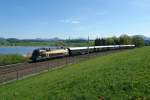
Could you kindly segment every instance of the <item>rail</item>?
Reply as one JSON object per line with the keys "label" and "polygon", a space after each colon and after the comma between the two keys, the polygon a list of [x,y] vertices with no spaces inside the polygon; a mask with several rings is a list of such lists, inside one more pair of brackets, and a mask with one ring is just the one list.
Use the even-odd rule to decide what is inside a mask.
{"label": "rail", "polygon": [[37,74],[44,71],[49,71],[54,68],[57,68],[61,66],[61,67],[65,65],[77,63],[83,61],[90,59],[91,59],[98,56],[106,55],[116,52],[121,51],[123,50],[113,50],[109,51],[93,53],[84,55],[73,56],[71,57],[67,57],[56,59],[55,59],[47,61],[35,63],[22,63],[11,66],[11,65],[0,68],[0,84],[4,84],[9,82],[13,80],[18,80],[28,76],[30,76],[34,74]]}

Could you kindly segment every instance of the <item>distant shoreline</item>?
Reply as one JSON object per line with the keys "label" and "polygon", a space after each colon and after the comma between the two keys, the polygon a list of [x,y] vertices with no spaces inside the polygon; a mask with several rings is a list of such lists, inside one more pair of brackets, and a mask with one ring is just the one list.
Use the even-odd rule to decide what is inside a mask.
{"label": "distant shoreline", "polygon": [[44,45],[46,46],[42,46],[38,45],[40,46],[0,46],[1,47],[60,47],[58,46],[48,46]]}

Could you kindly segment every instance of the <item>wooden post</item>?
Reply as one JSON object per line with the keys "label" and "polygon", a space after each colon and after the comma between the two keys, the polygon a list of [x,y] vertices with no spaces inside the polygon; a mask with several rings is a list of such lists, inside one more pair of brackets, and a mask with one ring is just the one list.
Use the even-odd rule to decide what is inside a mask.
{"label": "wooden post", "polygon": [[67,60],[68,56],[66,56],[66,66],[67,64]]}
{"label": "wooden post", "polygon": [[19,78],[19,74],[18,70],[16,70],[16,75],[18,81]]}
{"label": "wooden post", "polygon": [[89,55],[90,57],[89,53],[90,53],[89,47],[90,45],[89,39],[89,35],[88,38],[88,58],[90,58]]}

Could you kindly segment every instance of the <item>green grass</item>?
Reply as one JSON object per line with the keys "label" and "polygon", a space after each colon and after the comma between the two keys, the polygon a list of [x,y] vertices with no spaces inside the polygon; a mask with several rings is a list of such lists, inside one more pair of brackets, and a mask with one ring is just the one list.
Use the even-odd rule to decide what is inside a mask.
{"label": "green grass", "polygon": [[105,98],[105,100],[129,100],[127,99],[136,100],[134,99],[141,100],[150,100],[150,55],[150,47],[142,47],[144,48],[133,49],[135,50],[130,50],[118,53],[111,54],[106,56],[100,57],[72,65],[69,65],[64,68],[59,69],[51,71],[47,73],[42,74],[22,80],[13,82],[5,85],[0,86],[0,100],[48,100],[46,99],[53,100],[98,100],[98,98]]}
{"label": "green grass", "polygon": [[4,65],[13,64],[19,63],[23,62],[27,60],[27,58],[26,58],[21,55],[15,54],[10,55],[12,54],[8,55],[0,55],[0,66]]}

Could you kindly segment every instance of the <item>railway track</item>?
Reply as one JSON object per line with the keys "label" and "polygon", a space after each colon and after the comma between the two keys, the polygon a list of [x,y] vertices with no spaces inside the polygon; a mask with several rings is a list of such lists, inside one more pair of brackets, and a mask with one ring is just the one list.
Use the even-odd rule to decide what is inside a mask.
{"label": "railway track", "polygon": [[24,63],[9,65],[1,67],[0,68],[0,83],[4,83],[10,81],[10,80],[19,79],[25,76],[33,74],[38,73],[45,70],[49,70],[56,67],[62,66],[67,64],[76,63],[84,60],[91,59],[97,56],[100,56],[109,54],[114,53],[119,51],[123,51],[121,50],[112,50],[110,51],[100,52],[83,55],[74,56],[70,57],[66,57],[57,59],[54,59],[46,61],[34,63]]}

